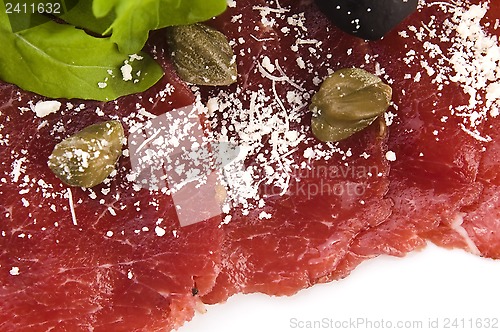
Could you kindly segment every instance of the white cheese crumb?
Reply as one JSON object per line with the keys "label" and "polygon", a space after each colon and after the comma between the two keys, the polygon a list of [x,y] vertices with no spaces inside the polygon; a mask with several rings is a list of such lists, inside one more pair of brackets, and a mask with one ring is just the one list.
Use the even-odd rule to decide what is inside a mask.
{"label": "white cheese crumb", "polygon": [[165,235],[166,233],[165,229],[162,228],[158,226],[155,227],[155,232],[157,236],[161,237]]}
{"label": "white cheese crumb", "polygon": [[132,80],[132,66],[127,62],[129,61],[125,61],[125,63],[120,69],[122,74],[123,80],[124,81],[128,81]]}
{"label": "white cheese crumb", "polygon": [[275,71],[275,67],[271,62],[269,57],[265,55],[262,61],[262,67],[266,69],[269,73],[273,73]]}
{"label": "white cheese crumb", "polygon": [[14,266],[14,267],[11,268],[9,272],[11,274],[9,275],[16,276],[20,274],[20,270],[19,267]]}
{"label": "white cheese crumb", "polygon": [[61,107],[61,103],[60,102],[55,100],[50,100],[52,101],[38,101],[33,107],[32,103],[30,106],[31,110],[35,113],[37,117],[42,118],[52,113],[53,113],[57,112],[60,108]]}
{"label": "white cheese crumb", "polygon": [[68,198],[68,199],[73,225],[77,226],[77,221],[75,212],[73,199],[72,192],[70,188],[67,188],[67,192],[66,195]]}
{"label": "white cheese crumb", "polygon": [[230,215],[226,215],[223,220],[222,224],[227,224],[232,220],[232,216]]}
{"label": "white cheese crumb", "polygon": [[486,89],[486,99],[489,100],[495,100],[500,99],[500,83],[498,82],[493,82],[495,83],[490,83]]}
{"label": "white cheese crumb", "polygon": [[302,57],[298,57],[296,60],[297,64],[299,67],[299,68],[304,69],[306,68],[306,65]]}
{"label": "white cheese crumb", "polygon": [[309,159],[314,157],[315,155],[315,154],[314,150],[310,147],[309,147],[304,151],[303,156],[304,158]]}
{"label": "white cheese crumb", "polygon": [[388,111],[384,113],[384,119],[387,126],[391,126],[394,122],[394,118],[398,115],[391,112],[392,111]]}
{"label": "white cheese crumb", "polygon": [[11,175],[13,183],[14,182],[18,182],[20,177],[25,171],[25,167],[23,167],[23,162],[27,161],[25,157],[21,157],[23,158],[16,159],[12,164],[12,171],[10,175]]}
{"label": "white cheese crumb", "polygon": [[[454,82],[461,86],[465,94],[469,95],[469,99],[466,104],[454,107],[451,111],[451,115],[459,116],[462,120],[461,127],[465,132],[480,141],[489,141],[489,137],[483,137],[478,130],[480,124],[488,120],[488,115],[494,117],[498,113],[500,90],[500,85],[498,81],[498,70],[500,62],[500,49],[497,36],[491,34],[486,30],[487,24],[482,24],[483,19],[487,14],[489,5],[487,1],[478,5],[460,2],[460,5],[447,7],[446,11],[452,15],[439,28],[433,16],[428,23],[424,24],[419,28],[410,25],[409,29],[422,44],[423,49],[432,59],[438,59],[437,64],[430,64],[424,60],[419,61],[423,70],[432,80],[438,90],[442,90],[445,85]],[[411,50],[403,60],[409,66],[416,62],[419,56],[415,50]],[[451,43],[446,49],[440,49],[440,42]],[[442,3],[436,2],[428,4],[431,6]]]}
{"label": "white cheese crumb", "polygon": [[213,115],[219,109],[218,100],[216,97],[211,97],[207,102],[207,107],[209,114],[209,115]]}
{"label": "white cheese crumb", "polygon": [[267,213],[264,211],[262,211],[259,215],[259,219],[269,219],[273,216],[271,215],[273,214]]}
{"label": "white cheese crumb", "polygon": [[106,236],[108,237],[112,237],[114,233],[112,233],[114,232],[110,230],[106,232]]}
{"label": "white cheese crumb", "polygon": [[107,208],[109,213],[113,216],[116,216],[117,215],[114,209],[110,206]]}
{"label": "white cheese crumb", "polygon": [[144,58],[141,56],[136,54],[132,54],[130,55],[129,56],[130,62],[133,62],[135,60],[141,60]]}
{"label": "white cheese crumb", "polygon": [[385,156],[387,160],[393,162],[394,160],[395,162],[397,158],[396,157],[396,153],[392,151],[387,151]]}

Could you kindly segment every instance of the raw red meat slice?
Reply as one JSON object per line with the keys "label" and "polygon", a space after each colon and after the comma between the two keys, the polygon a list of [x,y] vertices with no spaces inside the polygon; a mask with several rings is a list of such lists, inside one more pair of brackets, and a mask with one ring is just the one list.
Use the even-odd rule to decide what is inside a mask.
{"label": "raw red meat slice", "polygon": [[201,304],[199,297],[211,289],[218,271],[222,234],[218,218],[186,227],[179,226],[171,198],[163,194],[135,188],[127,179],[130,168],[130,160],[122,155],[117,174],[109,183],[84,191],[78,188],[66,188],[51,172],[47,166],[47,159],[55,144],[68,135],[90,124],[112,118],[121,119],[127,131],[131,126],[145,121],[140,110],[144,106],[149,113],[160,114],[195,102],[192,93],[176,76],[171,67],[164,59],[162,42],[156,41],[159,58],[168,73],[155,87],[142,94],[121,98],[118,102],[102,103],[71,100],[73,106],[63,105],[58,113],[40,119],[27,107],[29,101],[37,102],[40,98],[4,83],[0,85],[1,144],[0,187],[0,331],[43,331],[52,330],[85,331],[145,331],[170,330],[181,325],[193,316],[195,308]]}
{"label": "raw red meat slice", "polygon": [[481,254],[486,257],[496,258],[500,258],[500,244],[498,232],[500,220],[500,186],[496,185],[487,185],[480,197],[478,203],[470,207],[464,211],[463,222],[463,227]]}
{"label": "raw red meat slice", "polygon": [[[208,105],[216,139],[248,145],[250,152],[241,178],[255,186],[234,201],[235,207],[225,218],[179,228],[170,197],[135,189],[126,179],[129,159],[122,157],[119,170],[111,182],[92,191],[68,190],[49,171],[45,163],[55,142],[86,125],[116,116],[124,118],[127,129],[146,115],[138,110],[142,107],[156,115],[193,102],[193,94],[172,74],[144,95],[121,98],[117,105],[88,102],[43,119],[36,119],[30,110],[17,110],[40,98],[0,84],[0,126],[1,180],[0,269],[0,330],[44,330],[51,328],[73,330],[158,330],[175,328],[191,317],[201,298],[206,303],[220,302],[236,292],[261,292],[278,295],[290,294],[316,283],[344,277],[363,260],[381,254],[401,255],[425,245],[427,239],[448,246],[476,248],[484,255],[498,257],[499,249],[495,242],[498,225],[498,134],[491,119],[476,126],[480,134],[493,140],[487,145],[462,129],[463,119],[451,114],[449,106],[469,105],[469,97],[458,83],[444,84],[442,93],[433,82],[441,56],[425,42],[433,38],[426,28],[450,27],[442,23],[453,14],[442,9],[465,2],[430,4],[404,22],[418,29],[396,30],[380,42],[365,42],[340,32],[319,13],[311,1],[257,1],[239,3],[212,23],[229,37],[236,51],[240,74],[238,84],[227,88],[193,88]],[[382,76],[394,86],[394,106],[387,115],[398,114],[389,130],[380,122],[340,144],[320,144],[306,131],[311,117],[306,106],[322,79],[335,69],[351,66],[363,67]],[[500,9],[492,3],[488,16],[490,33],[497,34],[494,22]],[[439,42],[441,50],[453,49],[452,40]],[[393,159],[390,175],[388,159]],[[161,46],[158,55],[163,62]]]}
{"label": "raw red meat slice", "polygon": [[[485,143],[483,148],[476,182],[484,186],[484,188],[479,199],[471,205],[463,208],[457,216],[457,220],[463,227],[459,234],[453,230],[440,237],[432,233],[433,241],[442,244],[451,245],[458,247],[475,247],[478,253],[485,257],[496,258],[500,258],[500,242],[498,236],[498,231],[500,224],[500,173],[499,169],[500,163],[500,133],[499,129],[500,121],[498,115],[489,120],[483,130],[486,136],[491,138],[490,142]],[[489,10],[486,16],[485,30],[494,35],[498,35],[498,25],[490,23],[496,22],[500,19],[500,3],[491,1]],[[468,238],[473,243],[460,243],[464,238]],[[486,22],[490,22],[488,26]]]}
{"label": "raw red meat slice", "polygon": [[[375,53],[388,55],[381,58],[381,63],[390,78],[394,80],[394,96],[398,117],[390,132],[389,149],[395,152],[398,160],[391,165],[389,198],[395,202],[392,214],[388,221],[359,235],[353,243],[351,255],[344,261],[345,268],[337,271],[337,277],[346,275],[353,267],[366,258],[383,253],[394,255],[402,255],[416,248],[424,247],[426,239],[444,246],[464,248],[474,253],[494,258],[499,257],[494,235],[498,226],[498,188],[491,184],[491,178],[498,178],[498,136],[494,118],[495,106],[480,114],[487,104],[484,88],[478,88],[478,81],[489,75],[486,65],[498,68],[498,56],[489,58],[482,53],[484,64],[479,61],[473,63],[470,50],[460,48],[457,32],[449,32],[450,26],[454,29],[457,23],[449,24],[455,14],[465,26],[469,22],[463,13],[467,12],[473,17],[486,6],[474,1],[453,3],[427,3],[422,9],[407,20],[408,28],[401,32],[395,31],[383,40],[372,44]],[[490,7],[485,19],[480,22],[484,30],[498,36],[494,23],[500,14],[500,9],[496,3],[488,2]],[[465,80],[449,79],[457,74],[449,59],[453,56],[471,66],[464,74]],[[466,91],[477,89],[477,104],[469,106],[471,96]],[[463,46],[474,43],[474,35]],[[470,126],[471,121],[478,121],[476,126]],[[485,47],[479,43],[473,46]]]}
{"label": "raw red meat slice", "polygon": [[[349,251],[350,243],[357,233],[385,220],[390,212],[390,202],[383,197],[387,189],[388,162],[385,158],[385,126],[377,122],[367,130],[339,144],[320,147],[309,131],[310,115],[307,106],[318,85],[331,71],[350,66],[363,67],[375,73],[376,69],[366,42],[350,36],[341,34],[312,5],[288,1],[272,2],[259,1],[252,3],[239,3],[212,23],[234,42],[241,76],[241,91],[204,89],[201,94],[217,97],[222,104],[228,99],[238,99],[237,109],[227,109],[217,121],[227,127],[240,125],[237,112],[246,112],[253,107],[260,108],[272,107],[277,114],[281,108],[288,110],[298,108],[297,116],[290,110],[290,127],[286,130],[295,130],[305,135],[296,146],[287,147],[283,154],[294,151],[292,175],[286,195],[278,195],[283,189],[261,184],[261,194],[272,194],[265,199],[265,206],[251,209],[249,213],[236,209],[231,214],[231,221],[223,227],[225,237],[222,266],[215,289],[203,298],[204,302],[213,303],[223,301],[236,292],[262,292],[275,295],[289,295],[320,281],[329,274]],[[249,158],[259,161],[246,166],[258,170],[263,161],[272,164],[272,154],[284,144],[270,132],[261,138],[266,143]],[[275,95],[261,103],[252,99],[252,91],[263,91]],[[332,156],[316,160],[308,155],[316,150]],[[299,105],[294,104],[296,98],[289,98],[290,93],[299,97]],[[241,37],[241,31],[250,31],[250,36]],[[273,132],[280,131],[283,127],[274,127]],[[245,127],[254,125],[243,121]],[[264,171],[260,178],[268,176]],[[264,110],[260,117],[267,116]]]}
{"label": "raw red meat slice", "polygon": [[[413,36],[397,30],[383,40],[361,45],[359,41],[350,40],[317,15],[314,7],[304,8],[302,3],[292,3],[288,17],[305,9],[307,38],[321,40],[325,48],[335,43],[335,56],[365,54],[368,60],[380,62],[380,68],[374,68],[393,84],[395,108],[387,116],[396,115],[389,139],[389,156],[396,155],[391,170],[391,181],[387,197],[394,203],[391,218],[362,226],[351,224],[349,236],[332,225],[322,232],[325,239],[334,234],[339,241],[335,243],[336,257],[332,260],[324,259],[320,269],[310,262],[302,264],[302,259],[311,259],[305,254],[320,243],[303,241],[307,228],[301,223],[309,218],[309,227],[315,220],[343,227],[327,215],[331,209],[320,210],[321,202],[291,195],[253,212],[248,216],[234,215],[232,221],[225,228],[227,235],[224,268],[212,293],[203,298],[209,302],[217,302],[238,291],[249,292],[259,291],[271,294],[289,294],[316,282],[345,277],[361,261],[380,254],[403,255],[412,250],[423,247],[427,238],[444,244],[446,236],[441,230],[453,231],[454,245],[479,253],[465,232],[467,225],[457,224],[462,209],[479,201],[483,204],[472,218],[479,219],[487,210],[499,211],[495,187],[483,192],[483,184],[477,180],[483,145],[482,137],[471,129],[458,113],[462,105],[469,106],[470,96],[464,89],[464,82],[450,80],[452,70],[444,69],[442,57],[451,56],[436,51],[436,44],[442,50],[460,51],[460,46],[452,45],[453,40],[445,40],[453,12],[443,10],[438,6],[462,6],[464,12],[472,7],[468,1],[455,4],[427,4],[405,22]],[[256,47],[245,41],[242,52],[255,63],[264,56],[278,54],[289,61],[284,71],[291,77],[310,77],[312,81],[324,63],[320,55],[314,60],[292,46],[287,37],[280,34],[280,16],[274,17],[270,14],[288,6],[288,2],[272,7],[272,2],[259,6],[248,6],[236,12],[244,12],[243,19],[232,20],[242,26],[251,25],[244,20],[250,18],[256,9],[261,11],[263,25],[270,21],[279,26],[273,29],[255,29],[266,32],[258,37],[260,42]],[[297,57],[289,48],[314,65],[308,74],[301,73],[291,60]],[[218,27],[237,41],[239,29],[226,18]],[[490,235],[495,228],[496,213],[483,222],[490,224],[479,229]],[[363,63],[347,56],[339,61],[342,66],[359,65]],[[259,221],[259,211],[267,211],[274,216],[269,220]],[[384,202],[380,192],[371,197],[383,208]],[[265,89],[271,89],[258,76],[250,82],[257,82]],[[299,211],[303,199],[318,209],[307,207]],[[266,42],[273,42],[275,33],[280,45],[267,46]],[[437,38],[430,32],[427,40],[426,29],[436,29]],[[447,82],[440,82],[436,75],[448,76]],[[480,123],[472,129],[482,131],[485,123]],[[473,113],[474,105],[460,111]],[[287,228],[294,228],[292,235],[287,239]],[[383,160],[382,150],[374,155]],[[295,188],[292,184],[289,192],[294,193]],[[248,77],[255,77],[250,70]],[[357,219],[365,219],[369,213]],[[330,38],[325,33],[329,28]],[[336,201],[328,199],[330,205]],[[498,145],[494,139],[492,145]]]}
{"label": "raw red meat slice", "polygon": [[477,182],[485,186],[478,200],[472,204],[461,209],[457,215],[453,225],[459,225],[463,227],[457,233],[456,228],[442,227],[428,235],[435,242],[445,246],[471,248],[479,254],[486,257],[496,258],[500,258],[500,243],[497,231],[500,225],[500,174],[498,170],[500,163],[500,144],[496,143],[500,138],[498,130],[499,119],[494,119],[484,131],[494,140],[490,144],[486,145],[486,150],[482,155]]}

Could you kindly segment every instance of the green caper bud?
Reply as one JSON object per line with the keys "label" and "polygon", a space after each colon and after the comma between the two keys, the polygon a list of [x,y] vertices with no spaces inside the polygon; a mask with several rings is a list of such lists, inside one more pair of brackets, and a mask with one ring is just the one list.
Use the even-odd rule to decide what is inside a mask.
{"label": "green caper bud", "polygon": [[356,121],[337,121],[333,124],[329,123],[322,117],[313,116],[311,123],[312,131],[315,137],[322,141],[327,142],[335,142],[343,140],[351,136],[357,132],[360,131],[370,125],[376,118]]}
{"label": "green caper bud", "polygon": [[392,96],[392,89],[378,77],[362,69],[352,68],[347,68],[336,71],[323,82],[318,92],[313,96],[310,107],[313,113],[312,126],[313,134],[322,141],[340,141],[367,127],[379,116],[387,110]]}
{"label": "green caper bud", "polygon": [[124,129],[119,121],[107,121],[89,126],[58,143],[49,157],[48,165],[58,178],[68,185],[89,188],[102,183],[112,172],[115,168],[116,163],[121,154],[124,137]]}
{"label": "green caper bud", "polygon": [[172,55],[172,60],[177,72],[181,78],[187,82],[200,85],[219,86],[231,85],[236,82],[237,74],[236,58],[230,45],[226,37],[220,32],[212,28],[200,23],[182,26],[174,26],[167,29],[167,39]]}

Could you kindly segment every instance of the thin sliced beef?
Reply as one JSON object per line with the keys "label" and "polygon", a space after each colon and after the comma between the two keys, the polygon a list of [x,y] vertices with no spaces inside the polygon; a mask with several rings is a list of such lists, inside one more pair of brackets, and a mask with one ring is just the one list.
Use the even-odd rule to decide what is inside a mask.
{"label": "thin sliced beef", "polygon": [[[473,238],[487,240],[495,233],[498,204],[495,188],[484,189],[484,184],[478,177],[485,139],[491,134],[485,128],[489,114],[475,124],[475,111],[481,111],[485,91],[478,91],[475,104],[471,103],[471,92],[466,88],[469,78],[467,73],[456,74],[460,65],[450,67],[449,62],[474,64],[469,49],[462,48],[464,30],[457,31],[457,23],[476,24],[478,20],[467,21],[471,15],[480,15],[483,7],[466,2],[455,4],[425,4],[396,30],[381,41],[366,43],[348,37],[327,23],[310,2],[281,2],[281,6],[270,2],[253,6],[247,5],[225,15],[244,13],[242,18],[229,19],[226,15],[217,26],[235,41],[235,48],[253,61],[250,69],[264,57],[286,59],[285,71],[291,78],[310,82],[324,75],[321,69],[330,64],[330,69],[364,65],[362,59],[394,87],[394,107],[389,110],[388,122],[394,122],[390,128],[388,152],[396,157],[391,166],[389,192],[385,195],[384,179],[374,186],[380,188],[363,201],[372,203],[362,209],[355,204],[342,208],[344,220],[336,219],[336,199],[308,197],[303,192],[296,196],[298,184],[292,182],[288,194],[275,201],[267,199],[268,207],[255,210],[247,216],[236,214],[224,229],[227,235],[223,271],[219,276],[213,292],[203,299],[209,302],[217,302],[238,291],[274,294],[290,294],[313,283],[344,277],[361,261],[382,254],[403,255],[412,250],[423,247],[428,239],[443,244],[464,248],[478,254]],[[293,48],[294,39],[285,33],[295,22],[293,13],[301,13],[306,30],[301,38],[305,44],[321,40],[321,48],[335,48],[334,55],[326,60],[316,47]],[[266,32],[255,39],[260,43],[238,43],[238,26],[252,26],[245,20],[255,20],[256,31]],[[475,204],[478,210],[466,217],[483,220],[475,237],[469,235],[473,226],[462,225],[462,209]],[[284,97],[293,87],[280,91],[280,85],[270,87],[257,71],[249,70],[245,81],[256,82],[264,89],[275,90]],[[377,158],[369,165],[384,165],[383,147],[378,151],[364,151]],[[308,231],[318,223],[327,226],[312,242]],[[471,85],[476,88],[482,78],[482,72],[473,72]],[[389,199],[393,205],[390,217],[384,220],[386,203],[383,198]],[[300,71],[300,60],[295,64],[297,57],[312,66],[307,73]],[[272,214],[270,221],[259,218],[261,210]],[[341,165],[342,159],[331,158],[327,165]],[[334,256],[321,254],[325,247],[334,251]],[[345,142],[356,149],[358,145],[354,138]],[[286,17],[286,27],[280,26],[282,17],[276,11]],[[491,250],[480,252],[496,257]],[[497,146],[499,142],[494,139],[490,145]],[[446,242],[452,233],[453,243]],[[260,11],[261,17],[255,17],[255,11]],[[368,148],[369,144],[365,141],[361,147]],[[488,218],[481,219],[485,213],[490,213]],[[343,232],[345,225],[349,225],[347,233]],[[297,164],[308,160],[300,158]],[[315,183],[326,180],[324,176]]]}
{"label": "thin sliced beef", "polygon": [[[487,53],[483,48],[498,50],[498,30],[493,29],[495,20],[500,16],[500,8],[492,2],[483,3],[462,1],[458,3],[427,3],[404,23],[409,27],[392,33],[379,42],[371,43],[375,53],[387,55],[379,59],[387,74],[394,82],[394,101],[397,106],[397,117],[390,131],[389,149],[395,152],[397,159],[391,166],[389,191],[387,195],[394,203],[392,215],[386,222],[359,235],[353,243],[352,252],[334,278],[346,275],[353,267],[366,258],[380,254],[403,255],[411,250],[425,246],[427,239],[444,246],[463,248],[473,253],[495,258],[499,257],[495,236],[498,225],[498,191],[493,179],[498,178],[498,129],[495,125],[495,100],[489,105],[485,87],[496,80],[490,76],[499,68],[498,56]],[[466,28],[477,33],[467,40],[462,36],[468,34]],[[483,20],[481,11],[489,8]],[[457,33],[457,25],[460,21],[463,26]],[[477,91],[473,98],[476,102],[471,102],[471,95]],[[482,30],[487,38],[481,38]]]}
{"label": "thin sliced beef", "polygon": [[[464,247],[485,257],[496,258],[500,258],[500,242],[498,236],[498,231],[500,224],[500,173],[498,170],[500,163],[500,144],[496,143],[500,138],[498,127],[499,123],[498,119],[490,121],[488,127],[484,131],[494,140],[485,146],[486,150],[482,154],[477,180],[484,188],[478,200],[472,204],[461,209],[453,221],[451,229],[445,225],[430,233],[429,238],[440,245],[452,247]],[[462,226],[458,229],[456,226]]]}
{"label": "thin sliced beef", "polygon": [[484,257],[500,258],[500,242],[498,232],[500,225],[500,185],[488,185],[483,192],[478,203],[468,208],[463,219],[463,228],[467,231],[467,235],[473,242],[475,246]]}
{"label": "thin sliced beef", "polygon": [[[7,84],[0,84],[0,185],[0,329],[6,331],[37,330],[170,330],[192,317],[196,305],[223,301],[236,292],[262,292],[275,295],[289,295],[315,283],[345,277],[362,261],[381,254],[403,255],[431,240],[444,246],[464,248],[489,257],[498,257],[499,149],[498,120],[479,112],[487,95],[479,88],[477,104],[471,106],[470,91],[465,91],[468,69],[455,76],[460,67],[449,67],[454,63],[472,64],[453,37],[476,29],[453,30],[450,19],[466,23],[485,8],[460,1],[422,4],[422,8],[381,41],[365,42],[336,29],[318,10],[313,1],[239,1],[224,14],[209,23],[227,35],[236,53],[239,71],[238,84],[222,88],[188,87],[175,76],[165,58],[161,33],[152,35],[158,56],[168,72],[165,78],[149,92],[107,103],[64,101],[60,112],[39,120],[27,104],[41,99]],[[92,190],[68,189],[47,168],[46,161],[55,143],[89,124],[109,119],[120,119],[129,132],[152,117],[197,101],[206,103],[210,140],[239,147],[246,155],[246,159],[232,162],[222,174],[227,188],[225,215],[185,227],[179,225],[171,197],[134,186],[128,178],[131,160],[123,155],[116,176]],[[384,119],[377,120],[369,128],[340,143],[322,144],[311,135],[309,103],[322,80],[335,70],[352,66],[366,68],[392,85],[394,103]],[[481,22],[496,36],[500,7],[487,1],[492,7]]]}
{"label": "thin sliced beef", "polygon": [[[239,56],[240,83],[245,87],[238,91],[203,90],[204,96],[215,96],[221,104],[228,98],[236,98],[243,104],[235,111],[247,113],[254,107],[272,107],[277,114],[284,108],[290,115],[290,125],[287,130],[295,130],[303,136],[298,144],[283,151],[283,155],[292,154],[293,164],[289,186],[285,189],[264,183],[260,187],[266,206],[251,209],[247,215],[242,208],[233,210],[230,222],[222,227],[226,235],[223,254],[222,270],[218,277],[216,286],[211,293],[203,297],[204,302],[214,303],[226,300],[228,296],[238,292],[261,292],[274,295],[289,295],[320,281],[331,272],[348,252],[352,241],[358,233],[385,220],[390,213],[391,202],[383,198],[387,190],[386,129],[383,120],[375,122],[369,129],[339,144],[321,144],[310,133],[310,113],[307,108],[311,97],[325,77],[334,70],[350,66],[363,67],[374,72],[376,66],[366,42],[341,33],[310,4],[286,1],[274,2],[260,2],[250,4],[238,2],[236,8],[231,8],[213,23],[233,41],[235,51]],[[263,146],[248,158],[257,161],[246,166],[257,168],[265,162],[273,166],[272,173],[261,174],[260,178],[270,177],[280,170],[279,165],[273,165],[273,153],[280,153],[279,149],[284,143],[275,137],[282,127],[276,126],[272,132],[262,136]],[[242,122],[232,110],[224,110],[228,116],[222,115],[218,123],[236,127]],[[266,91],[269,98],[261,103],[254,101],[252,91]],[[240,39],[242,31],[250,31],[251,36]],[[239,144],[246,144],[245,137],[240,137]],[[321,153],[330,157],[318,158]],[[294,103],[300,95],[298,106]],[[267,117],[264,111],[260,117]]]}
{"label": "thin sliced beef", "polygon": [[[484,134],[492,140],[485,143],[484,147],[481,151],[481,158],[476,182],[480,184],[484,187],[479,200],[461,210],[457,217],[458,221],[462,223],[463,229],[457,235],[457,232],[449,232],[447,235],[433,241],[440,243],[448,241],[450,233],[452,238],[468,238],[469,240],[465,247],[471,247],[483,256],[497,259],[500,258],[500,242],[498,232],[500,225],[500,172],[499,168],[500,164],[500,119],[498,115],[494,118],[492,117],[486,124],[483,130]],[[500,3],[492,1],[489,5],[489,11],[487,12],[484,26],[486,31],[494,35],[499,35],[498,25],[492,24],[500,19]]]}
{"label": "thin sliced beef", "polygon": [[151,331],[168,330],[178,327],[193,316],[195,308],[200,305],[199,296],[211,290],[217,274],[222,236],[218,218],[186,227],[180,228],[170,196],[138,188],[126,179],[130,171],[130,160],[125,156],[121,157],[117,174],[109,181],[90,190],[66,187],[51,172],[47,166],[47,159],[55,144],[68,135],[88,125],[111,118],[122,120],[127,131],[134,125],[140,126],[145,119],[140,110],[143,106],[149,113],[159,114],[191,104],[194,100],[192,93],[176,76],[164,58],[162,44],[157,42],[159,59],[165,67],[167,74],[154,88],[141,95],[124,97],[116,102],[104,103],[71,100],[71,105],[63,103],[59,112],[40,119],[28,107],[29,101],[37,102],[40,98],[4,83],[0,84],[1,154],[0,174],[1,182],[0,193],[0,331],[46,331],[50,330],[85,331]]}

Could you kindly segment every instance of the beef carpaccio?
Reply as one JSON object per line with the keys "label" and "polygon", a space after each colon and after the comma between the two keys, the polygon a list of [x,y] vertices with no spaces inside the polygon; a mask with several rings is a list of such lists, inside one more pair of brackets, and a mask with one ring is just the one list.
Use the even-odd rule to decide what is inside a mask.
{"label": "beef carpaccio", "polygon": [[[147,92],[106,103],[63,99],[59,112],[40,118],[32,110],[42,98],[5,83],[0,84],[0,196],[0,329],[4,331],[88,330],[139,331],[158,331],[178,328],[206,303],[219,303],[236,293],[261,292],[274,295],[290,295],[313,284],[345,277],[362,261],[383,254],[402,256],[430,241],[446,247],[457,247],[485,257],[499,258],[499,186],[500,135],[498,131],[500,58],[499,35],[500,4],[489,1],[423,1],[418,10],[381,40],[366,42],[336,29],[311,1],[228,1],[228,11],[208,23],[227,35],[237,57],[238,83],[228,87],[190,87],[175,75],[161,30],[153,33],[147,47],[165,68],[165,78]],[[48,168],[47,159],[56,143],[89,124],[110,119],[120,120],[129,135],[151,123],[154,118],[192,104],[200,110],[210,143],[229,143],[246,151],[242,162],[224,166],[222,215],[184,227],[179,222],[170,192],[143,186],[134,181],[130,151],[121,156],[116,174],[93,189],[70,188],[59,181]],[[365,130],[335,144],[318,142],[311,134],[308,104],[324,78],[336,69],[358,66],[376,74],[393,87],[393,103],[385,115]]]}

